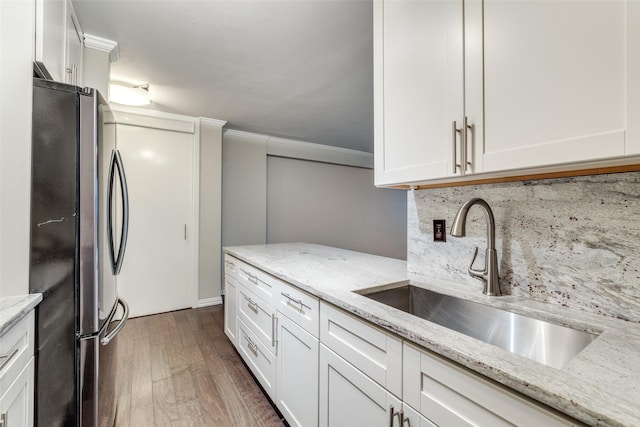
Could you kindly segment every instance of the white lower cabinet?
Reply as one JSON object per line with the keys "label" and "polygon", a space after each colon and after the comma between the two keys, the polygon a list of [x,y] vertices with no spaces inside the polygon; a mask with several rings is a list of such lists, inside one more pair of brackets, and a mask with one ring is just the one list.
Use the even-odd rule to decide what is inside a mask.
{"label": "white lower cabinet", "polygon": [[33,426],[33,415],[34,409],[33,405],[34,385],[34,363],[32,358],[15,380],[3,394],[0,398],[0,426],[5,427]]}
{"label": "white lower cabinet", "polygon": [[[310,427],[350,427],[354,426],[381,427],[425,427],[504,426],[537,427],[576,426],[581,424],[539,403],[420,347],[403,340],[396,335],[378,327],[253,267],[242,263],[238,273],[238,283],[228,282],[228,291],[235,287],[237,294],[237,315],[230,310],[225,312],[225,331],[228,336],[237,324],[236,348],[268,395],[291,426]],[[263,295],[273,296],[267,301]]]}
{"label": "white lower cabinet", "polygon": [[318,361],[319,342],[317,338],[307,332],[297,324],[282,314],[278,312],[278,331],[277,336],[278,346],[276,392],[276,404],[288,422],[292,426],[309,427],[318,425]]}
{"label": "white lower cabinet", "polygon": [[8,331],[0,339],[0,427],[28,427],[33,426],[34,399],[34,314],[33,311]]}
{"label": "white lower cabinet", "polygon": [[224,296],[224,329],[225,333],[235,347],[237,345],[238,315],[238,280],[239,260],[225,253],[224,260],[224,279],[225,283]]}
{"label": "white lower cabinet", "polygon": [[237,282],[233,277],[227,276],[225,279],[225,290],[224,313],[224,332],[233,344],[235,346],[237,342],[237,323],[238,301],[237,297],[238,293],[238,286]]}
{"label": "white lower cabinet", "polygon": [[250,328],[240,319],[238,321],[238,335],[237,348],[240,354],[271,399],[275,400],[276,359],[276,358],[252,332]]}
{"label": "white lower cabinet", "polygon": [[405,343],[403,351],[403,398],[405,403],[415,408],[432,423],[439,426],[510,426],[533,427],[572,426],[580,424],[561,416],[522,396],[431,353]]}
{"label": "white lower cabinet", "polygon": [[371,325],[327,303],[321,303],[320,308],[321,317],[320,324],[320,338],[322,343],[360,370],[373,380],[397,396],[402,396],[402,342],[400,338]]}
{"label": "white lower cabinet", "polygon": [[[236,274],[229,274],[226,278],[228,305],[225,309],[225,331],[260,384],[291,426],[318,427],[318,346],[319,302],[317,298],[287,284],[243,262],[227,256],[226,260],[235,264],[226,266],[235,269]],[[232,332],[237,324],[237,335],[234,343]]]}
{"label": "white lower cabinet", "polygon": [[323,344],[320,344],[320,406],[319,423],[320,427],[349,427],[356,426],[379,427],[401,427],[399,420],[400,416],[401,401],[355,367],[332,351]]}

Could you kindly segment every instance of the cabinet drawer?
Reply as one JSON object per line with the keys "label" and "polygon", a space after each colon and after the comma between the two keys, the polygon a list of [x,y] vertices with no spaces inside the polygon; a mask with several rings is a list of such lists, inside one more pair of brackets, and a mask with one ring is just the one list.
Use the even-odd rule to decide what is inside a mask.
{"label": "cabinet drawer", "polygon": [[479,425],[504,426],[573,426],[581,424],[567,418],[504,387],[430,353],[405,343],[403,354],[404,361],[403,396],[404,401],[415,408],[419,408],[419,412],[436,425],[472,426]]}
{"label": "cabinet drawer", "polygon": [[245,324],[257,337],[271,353],[276,354],[275,329],[275,311],[273,307],[241,284],[238,288],[238,313],[239,317]]}
{"label": "cabinet drawer", "polygon": [[7,390],[30,360],[34,353],[34,312],[32,311],[4,335],[0,339],[0,390]]}
{"label": "cabinet drawer", "polygon": [[279,291],[277,296],[278,302],[276,308],[278,312],[282,313],[312,335],[317,338],[319,334],[319,299],[299,289],[281,282]]}
{"label": "cabinet drawer", "polygon": [[353,316],[324,302],[320,304],[320,339],[326,346],[388,390],[397,396],[402,396],[402,340],[364,322]]}
{"label": "cabinet drawer", "polygon": [[224,261],[224,271],[225,277],[232,277],[237,280],[238,278],[239,265],[239,261],[235,257],[225,254]]}
{"label": "cabinet drawer", "polygon": [[276,358],[274,356],[251,331],[243,321],[239,319],[238,326],[238,351],[271,399],[275,401]]}
{"label": "cabinet drawer", "polygon": [[241,261],[238,261],[238,281],[259,296],[271,304],[275,304],[275,296],[278,290],[279,281],[258,269]]}

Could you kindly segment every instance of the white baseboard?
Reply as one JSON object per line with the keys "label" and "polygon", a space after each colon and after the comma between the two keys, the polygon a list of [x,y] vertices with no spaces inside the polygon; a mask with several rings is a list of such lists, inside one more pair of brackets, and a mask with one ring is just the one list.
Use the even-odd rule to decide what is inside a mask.
{"label": "white baseboard", "polygon": [[216,297],[198,300],[194,308],[198,308],[216,305],[219,305],[223,303],[222,297],[220,296],[221,297]]}

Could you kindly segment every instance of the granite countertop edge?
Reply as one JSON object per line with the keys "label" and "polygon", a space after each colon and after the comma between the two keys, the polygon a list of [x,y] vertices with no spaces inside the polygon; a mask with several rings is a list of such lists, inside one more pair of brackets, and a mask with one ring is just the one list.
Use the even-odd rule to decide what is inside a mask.
{"label": "granite countertop edge", "polygon": [[[457,291],[446,287],[446,282],[438,281],[429,284],[410,282],[415,285],[489,304],[600,334],[595,341],[561,370],[546,366],[366,298],[356,291],[376,287],[392,287],[409,282],[404,261],[313,244],[291,243],[229,247],[225,247],[225,252],[301,289],[424,348],[440,355],[589,425],[626,426],[640,423],[640,411],[635,403],[640,397],[640,390],[634,385],[640,378],[640,373],[632,370],[640,358],[632,353],[640,346],[640,325],[619,320],[512,297],[488,299],[481,295],[462,295]],[[626,378],[611,380],[620,382],[619,391],[601,384],[602,375],[598,376],[598,370],[622,356],[632,360],[623,360],[616,374]],[[328,282],[339,283],[339,287],[333,286]],[[589,372],[588,378],[583,377],[583,372]]]}
{"label": "granite countertop edge", "polygon": [[16,296],[0,297],[0,337],[1,337],[20,321],[43,300],[42,294],[38,293],[30,294]]}

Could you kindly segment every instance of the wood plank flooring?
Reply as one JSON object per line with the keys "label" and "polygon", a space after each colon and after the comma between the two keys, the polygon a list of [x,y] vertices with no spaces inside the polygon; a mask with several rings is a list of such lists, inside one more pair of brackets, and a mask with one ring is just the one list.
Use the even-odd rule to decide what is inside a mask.
{"label": "wood plank flooring", "polygon": [[[112,373],[101,377],[100,391],[110,393],[109,389],[114,387],[116,406],[112,408],[100,408],[100,414],[115,413],[115,427],[176,426],[192,427],[197,426],[281,427],[285,425],[249,372],[223,331],[223,306],[184,310],[131,319],[117,337],[115,343],[101,349],[110,348],[114,353],[101,353],[101,357],[107,358]],[[101,422],[101,427],[111,426],[106,417]]]}

